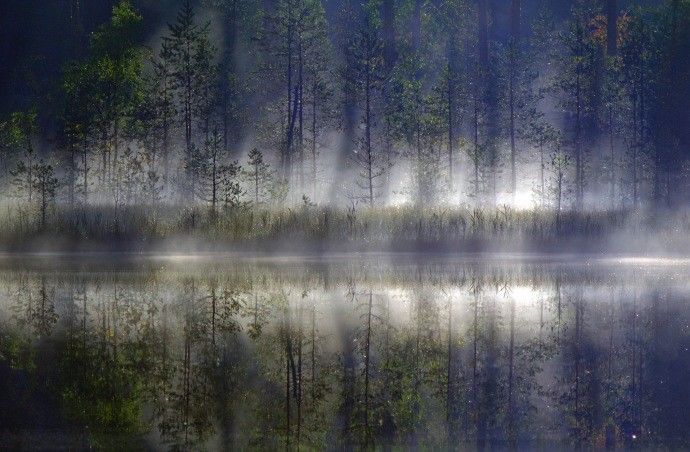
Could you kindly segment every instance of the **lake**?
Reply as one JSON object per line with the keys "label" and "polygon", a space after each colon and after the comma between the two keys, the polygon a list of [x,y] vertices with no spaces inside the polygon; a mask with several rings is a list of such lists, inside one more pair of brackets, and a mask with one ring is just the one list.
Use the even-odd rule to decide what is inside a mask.
{"label": "lake", "polygon": [[333,449],[398,447],[432,449],[519,448],[524,449],[654,447],[676,449],[690,446],[690,259],[517,256],[507,255],[461,257],[405,254],[342,255],[287,257],[232,255],[91,255],[6,255],[0,258],[0,419],[0,448],[49,449]]}

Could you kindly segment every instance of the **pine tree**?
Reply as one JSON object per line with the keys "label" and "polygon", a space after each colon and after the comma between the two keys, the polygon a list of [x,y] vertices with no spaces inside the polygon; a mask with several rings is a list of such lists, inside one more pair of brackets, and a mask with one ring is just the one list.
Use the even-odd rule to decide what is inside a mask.
{"label": "pine tree", "polygon": [[222,126],[223,146],[226,152],[232,153],[243,137],[248,134],[245,127],[251,123],[253,116],[252,103],[257,100],[258,94],[253,77],[258,59],[255,47],[255,40],[259,33],[263,4],[249,0],[204,0],[204,5],[215,8],[221,16],[224,24],[220,47],[222,52],[218,67],[218,108]]}
{"label": "pine tree", "polygon": [[250,194],[253,196],[253,202],[255,207],[266,201],[270,194],[273,177],[273,172],[270,168],[270,165],[264,161],[263,155],[258,149],[254,148],[248,155],[247,168],[244,173],[246,179],[251,188]]}
{"label": "pine tree", "polygon": [[222,148],[222,139],[217,129],[215,127],[212,133],[205,143],[203,153],[199,156],[203,159],[197,164],[202,176],[198,188],[199,192],[198,194],[199,198],[209,203],[212,217],[215,217],[218,211],[219,202],[222,198],[221,187],[223,179],[226,177],[227,167],[222,164],[222,159],[223,155]]}
{"label": "pine tree", "polygon": [[27,112],[15,112],[11,115],[8,126],[8,138],[10,149],[13,149],[13,155],[20,157],[15,166],[9,171],[13,178],[13,182],[18,196],[27,196],[28,204],[32,203],[35,188],[34,183],[34,165],[33,161],[35,155],[34,142],[36,130],[36,111],[29,111]]}
{"label": "pine tree", "polygon": [[119,182],[113,175],[113,169],[117,167],[120,147],[124,128],[128,127],[138,106],[143,98],[142,74],[143,68],[143,53],[138,43],[142,18],[134,9],[127,0],[122,0],[113,8],[110,22],[103,26],[93,34],[91,42],[91,57],[86,63],[89,67],[86,75],[95,79],[94,84],[95,89],[91,94],[96,105],[95,131],[100,135],[102,150],[101,183],[104,189],[106,185],[115,185],[111,189],[117,190]]}
{"label": "pine tree", "polygon": [[185,0],[181,10],[178,14],[175,23],[168,24],[168,35],[163,37],[163,41],[169,52],[173,85],[180,105],[177,109],[181,115],[181,122],[184,128],[185,158],[185,185],[182,189],[184,200],[192,201],[197,188],[193,161],[199,157],[195,154],[200,148],[196,143],[196,129],[201,128],[202,140],[208,139],[210,131],[209,121],[214,105],[215,69],[213,62],[215,50],[209,39],[209,22],[202,25],[196,24],[194,11],[189,0]]}
{"label": "pine tree", "polygon": [[556,83],[564,96],[562,103],[568,114],[567,118],[573,123],[572,130],[569,134],[573,149],[573,156],[575,167],[575,208],[580,211],[583,207],[585,183],[586,185],[585,170],[586,160],[585,149],[587,142],[587,125],[595,112],[595,105],[598,101],[597,84],[596,78],[599,52],[599,48],[592,38],[586,25],[591,12],[584,8],[576,8],[573,12],[574,16],[568,30],[562,36],[565,47],[565,52],[560,61],[561,70]]}
{"label": "pine tree", "polygon": [[641,196],[642,163],[645,155],[649,150],[649,128],[650,66],[649,36],[644,17],[639,12],[630,16],[623,25],[620,50],[621,66],[621,79],[629,105],[629,116],[626,122],[628,159],[629,159],[630,189],[633,209],[638,208]]}
{"label": "pine tree", "polygon": [[301,99],[300,103],[300,176],[301,192],[306,193],[306,163],[310,160],[309,180],[311,188],[311,195],[313,199],[317,199],[318,161],[319,149],[323,144],[323,138],[327,129],[336,125],[336,119],[333,110],[334,93],[333,76],[331,72],[332,56],[332,50],[328,36],[327,24],[324,10],[321,2],[311,2],[308,10],[309,14],[305,19],[307,25],[301,39],[304,41],[302,58],[303,70],[303,77],[300,90]]}
{"label": "pine tree", "polygon": [[444,95],[438,98],[445,111],[445,117],[447,132],[447,157],[448,191],[453,192],[457,190],[455,179],[457,171],[457,146],[465,140],[463,126],[471,110],[470,106],[469,85],[469,73],[466,62],[470,60],[470,56],[461,50],[472,34],[471,7],[467,0],[448,0],[441,3],[441,7],[436,10],[436,18],[446,39],[444,53],[445,65],[442,80]]}
{"label": "pine tree", "polygon": [[151,120],[156,142],[153,146],[160,146],[163,162],[163,185],[167,186],[170,175],[170,160],[172,156],[172,137],[173,121],[177,114],[175,106],[172,66],[172,54],[168,43],[164,41],[161,46],[158,58],[153,61],[153,72],[150,78],[149,95],[149,104],[152,111]]}
{"label": "pine tree", "polygon": [[55,199],[56,191],[59,186],[59,181],[55,174],[53,166],[41,160],[41,161],[35,164],[34,165],[32,185],[39,198],[41,218],[41,225],[45,225],[49,206]]}
{"label": "pine tree", "polygon": [[571,159],[569,155],[561,150],[560,147],[551,154],[552,182],[552,188],[555,199],[554,201],[556,213],[557,229],[560,230],[561,222],[561,216],[564,198],[564,195],[567,190],[566,185],[567,181],[566,177],[571,163]]}
{"label": "pine tree", "polygon": [[[280,129],[271,132],[279,150],[281,176],[288,184],[295,179],[301,192],[305,191],[306,134],[310,99],[312,106],[311,129],[318,123],[317,112],[322,106],[318,105],[326,92],[325,81],[330,55],[324,9],[320,2],[315,0],[279,0],[272,11],[266,12],[261,38],[264,56],[262,68],[271,78],[264,89],[276,96],[277,101],[267,107],[278,113],[277,123]],[[312,142],[316,142],[314,131],[312,130]],[[277,85],[275,80],[280,80],[281,84]],[[312,160],[316,156],[312,151]]]}
{"label": "pine tree", "polygon": [[510,25],[510,35],[508,43],[508,56],[507,60],[508,68],[508,99],[509,121],[510,160],[511,164],[510,191],[514,203],[517,192],[517,170],[516,166],[517,154],[517,117],[520,115],[521,107],[520,97],[518,91],[520,82],[518,75],[522,69],[523,63],[522,58],[521,29],[521,4],[520,0],[511,0]]}
{"label": "pine tree", "polygon": [[524,137],[533,145],[537,148],[539,161],[539,171],[537,193],[539,200],[539,207],[546,208],[548,201],[548,196],[546,186],[546,170],[548,162],[546,157],[551,154],[551,149],[560,142],[560,138],[558,130],[550,124],[542,119],[533,118],[524,132]]}
{"label": "pine tree", "polygon": [[221,181],[221,190],[223,205],[224,209],[234,209],[243,206],[242,197],[244,193],[239,178],[242,168],[237,161],[233,161],[221,167],[223,178]]}
{"label": "pine tree", "polygon": [[351,49],[351,54],[355,61],[351,80],[347,81],[355,87],[361,99],[363,133],[359,140],[359,145],[353,157],[355,164],[359,167],[357,185],[363,192],[362,198],[369,206],[373,208],[379,189],[378,179],[384,174],[384,169],[381,165],[381,153],[377,151],[376,136],[376,113],[375,98],[381,87],[381,71],[383,67],[382,45],[379,35],[380,20],[374,3],[370,3],[366,5],[356,34],[356,38]]}
{"label": "pine tree", "polygon": [[80,193],[84,205],[89,202],[90,188],[92,182],[90,178],[91,168],[92,143],[94,139],[96,111],[99,107],[94,100],[97,87],[89,65],[85,63],[73,63],[67,67],[63,76],[62,86],[65,96],[65,101],[62,109],[61,140],[66,148],[68,196],[69,204],[73,205]]}

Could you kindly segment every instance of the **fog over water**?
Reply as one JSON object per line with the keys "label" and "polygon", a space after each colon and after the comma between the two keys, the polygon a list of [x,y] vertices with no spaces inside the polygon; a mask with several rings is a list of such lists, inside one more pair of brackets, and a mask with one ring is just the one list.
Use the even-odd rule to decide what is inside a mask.
{"label": "fog over water", "polygon": [[0,396],[0,446],[12,448],[52,447],[57,444],[78,448],[134,447],[152,449],[244,449],[384,447],[481,448],[667,447],[673,450],[690,446],[687,424],[690,396],[686,382],[690,366],[690,264],[686,259],[583,259],[505,256],[490,259],[374,254],[355,258],[344,256],[297,259],[172,256],[68,257],[4,257],[0,266],[0,379],[5,389]]}

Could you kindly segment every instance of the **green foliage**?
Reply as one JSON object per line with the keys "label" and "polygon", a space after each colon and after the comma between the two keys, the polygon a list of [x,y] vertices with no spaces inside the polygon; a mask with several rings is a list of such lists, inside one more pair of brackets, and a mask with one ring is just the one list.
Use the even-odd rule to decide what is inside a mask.
{"label": "green foliage", "polygon": [[250,188],[247,191],[248,195],[252,198],[255,205],[267,202],[271,200],[271,194],[274,189],[275,181],[275,172],[271,169],[269,164],[264,161],[263,155],[258,149],[254,148],[249,152],[248,157],[247,165],[242,174],[247,184]]}
{"label": "green foliage", "polygon": [[213,112],[217,104],[216,94],[217,66],[214,62],[216,50],[209,37],[209,22],[199,26],[196,22],[195,13],[190,1],[186,0],[178,14],[174,23],[168,24],[168,34],[162,38],[167,51],[164,56],[170,65],[170,71],[172,86],[178,102],[179,124],[183,127],[185,144],[184,164],[186,180],[179,181],[186,198],[192,201],[196,192],[194,170],[203,157],[196,154],[203,148],[197,144],[197,132],[201,132],[207,138],[213,128],[211,122]]}
{"label": "green foliage", "polygon": [[91,59],[86,62],[91,77],[95,78],[94,101],[104,109],[102,121],[113,121],[112,127],[119,127],[123,117],[132,116],[134,108],[143,100],[142,83],[143,53],[139,46],[139,36],[142,19],[131,6],[128,1],[124,0],[114,7],[110,23],[103,26],[93,35],[91,43],[92,53]]}
{"label": "green foliage", "polygon": [[15,112],[11,114],[9,122],[7,126],[7,138],[11,147],[24,152],[33,152],[31,142],[33,140],[36,129],[36,122],[37,114],[35,110],[31,110],[26,112]]}
{"label": "green foliage", "polygon": [[59,179],[55,176],[55,172],[53,166],[41,160],[40,162],[34,165],[33,172],[33,181],[32,179],[33,189],[37,192],[40,202],[41,221],[45,225],[48,207],[54,202],[56,195],[56,191],[60,184]]}
{"label": "green foliage", "polygon": [[31,346],[31,340],[25,336],[14,332],[3,332],[0,336],[0,361],[8,364],[13,369],[20,369],[30,373],[34,371],[36,367],[35,358],[36,360],[36,353],[35,348]]}
{"label": "green foliage", "polygon": [[112,447],[111,441],[117,441],[142,433],[144,428],[140,422],[140,414],[142,406],[142,376],[137,368],[125,354],[109,353],[104,350],[90,347],[86,348],[80,343],[71,343],[67,348],[61,361],[61,397],[64,404],[65,414],[89,427],[95,443],[102,447]]}

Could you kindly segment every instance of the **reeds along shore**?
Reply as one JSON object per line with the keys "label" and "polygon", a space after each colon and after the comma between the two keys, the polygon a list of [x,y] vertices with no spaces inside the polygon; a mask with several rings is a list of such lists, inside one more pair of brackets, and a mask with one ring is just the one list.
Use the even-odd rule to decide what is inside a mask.
{"label": "reeds along shore", "polygon": [[247,206],[213,212],[203,207],[143,206],[97,206],[75,207],[59,206],[44,219],[35,209],[24,206],[6,206],[0,222],[0,248],[4,251],[75,251],[81,250],[120,251],[136,250],[145,251],[194,251],[251,250],[275,252],[281,251],[389,251],[458,252],[502,251],[511,252],[549,252],[684,253],[690,251],[690,215],[681,212],[629,211],[563,212],[559,215],[547,210],[516,210],[506,207],[496,209],[388,207],[384,208],[337,208],[306,205],[300,207],[275,209]]}

